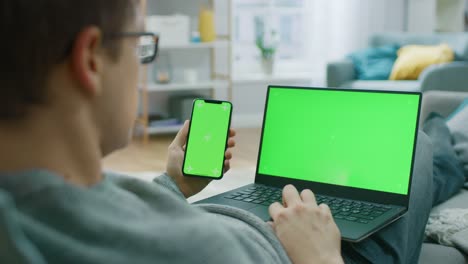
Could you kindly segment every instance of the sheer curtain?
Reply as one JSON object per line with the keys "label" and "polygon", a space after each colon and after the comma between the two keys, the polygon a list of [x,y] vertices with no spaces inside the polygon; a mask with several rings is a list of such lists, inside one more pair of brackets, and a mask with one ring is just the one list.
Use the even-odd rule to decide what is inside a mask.
{"label": "sheer curtain", "polygon": [[349,53],[366,47],[370,36],[375,33],[389,31],[404,31],[405,21],[405,0],[311,0],[312,4],[310,6],[313,15],[309,18],[310,32],[308,41],[310,50],[310,55],[309,60],[316,78],[324,78],[327,62],[343,59]]}
{"label": "sheer curtain", "polygon": [[[313,80],[323,81],[327,62],[343,58],[351,52],[366,47],[369,36],[376,32],[391,31],[403,31],[405,27],[406,0],[234,0],[233,30],[234,35],[233,52],[234,70],[238,69],[245,72],[252,72],[259,71],[259,61],[258,50],[255,46],[254,39],[254,17],[259,16],[267,16],[271,13],[276,18],[272,20],[273,26],[280,30],[290,28],[291,32],[279,32],[284,40],[289,40],[289,45],[284,42],[280,49],[280,57],[277,64],[277,72],[310,72]],[[274,6],[273,13],[270,7]],[[288,17],[288,14],[295,14]]]}
{"label": "sheer curtain", "polygon": [[436,10],[437,18],[436,30],[442,32],[460,32],[464,31],[465,27],[465,10],[466,0],[437,0]]}

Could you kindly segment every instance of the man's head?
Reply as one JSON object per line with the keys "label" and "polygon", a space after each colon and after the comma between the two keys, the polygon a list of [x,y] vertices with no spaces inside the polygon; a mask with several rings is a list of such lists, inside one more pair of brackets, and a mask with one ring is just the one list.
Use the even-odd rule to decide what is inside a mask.
{"label": "man's head", "polygon": [[126,144],[136,113],[138,71],[139,59],[136,52],[138,43],[138,37],[124,37],[120,33],[141,31],[142,24],[137,0],[1,0],[0,5],[0,32],[2,39],[0,46],[2,53],[0,65],[0,123],[24,122],[44,113],[54,113],[65,119],[80,116],[80,120],[87,120],[85,125],[92,126],[98,138],[102,153],[106,154]]}

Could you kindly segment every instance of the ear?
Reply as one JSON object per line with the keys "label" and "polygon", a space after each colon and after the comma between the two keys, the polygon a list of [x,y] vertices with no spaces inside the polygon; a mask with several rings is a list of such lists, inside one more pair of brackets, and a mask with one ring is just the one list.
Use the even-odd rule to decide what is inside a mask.
{"label": "ear", "polygon": [[82,88],[82,92],[90,96],[94,96],[100,93],[101,87],[100,78],[102,73],[103,65],[102,42],[102,33],[99,28],[91,26],[84,29],[76,36],[74,43],[70,60],[71,66],[71,71],[74,78],[79,84],[79,87]]}

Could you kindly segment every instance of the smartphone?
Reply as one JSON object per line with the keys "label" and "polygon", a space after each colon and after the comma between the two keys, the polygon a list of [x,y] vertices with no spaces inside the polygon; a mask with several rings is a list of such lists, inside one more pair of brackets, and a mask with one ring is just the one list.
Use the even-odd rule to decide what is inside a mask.
{"label": "smartphone", "polygon": [[224,172],[225,152],[227,148],[232,111],[232,104],[227,101],[223,101],[200,99],[195,99],[193,103],[191,119],[189,128],[182,171],[185,176],[200,177],[215,179],[222,179]]}

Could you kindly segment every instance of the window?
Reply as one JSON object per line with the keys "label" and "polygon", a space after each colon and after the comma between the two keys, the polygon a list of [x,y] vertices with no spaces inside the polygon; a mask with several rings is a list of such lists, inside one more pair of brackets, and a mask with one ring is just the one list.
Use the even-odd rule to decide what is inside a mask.
{"label": "window", "polygon": [[302,71],[306,71],[309,51],[307,47],[309,33],[306,28],[310,14],[310,9],[307,0],[233,0],[234,21],[233,26],[233,49],[234,75],[241,75],[245,73],[261,73],[260,63],[261,59],[261,54],[255,43],[258,35],[261,35],[262,29],[259,25],[264,24],[264,32],[275,32],[279,44],[275,58],[276,69],[282,72],[289,71],[293,72]]}

